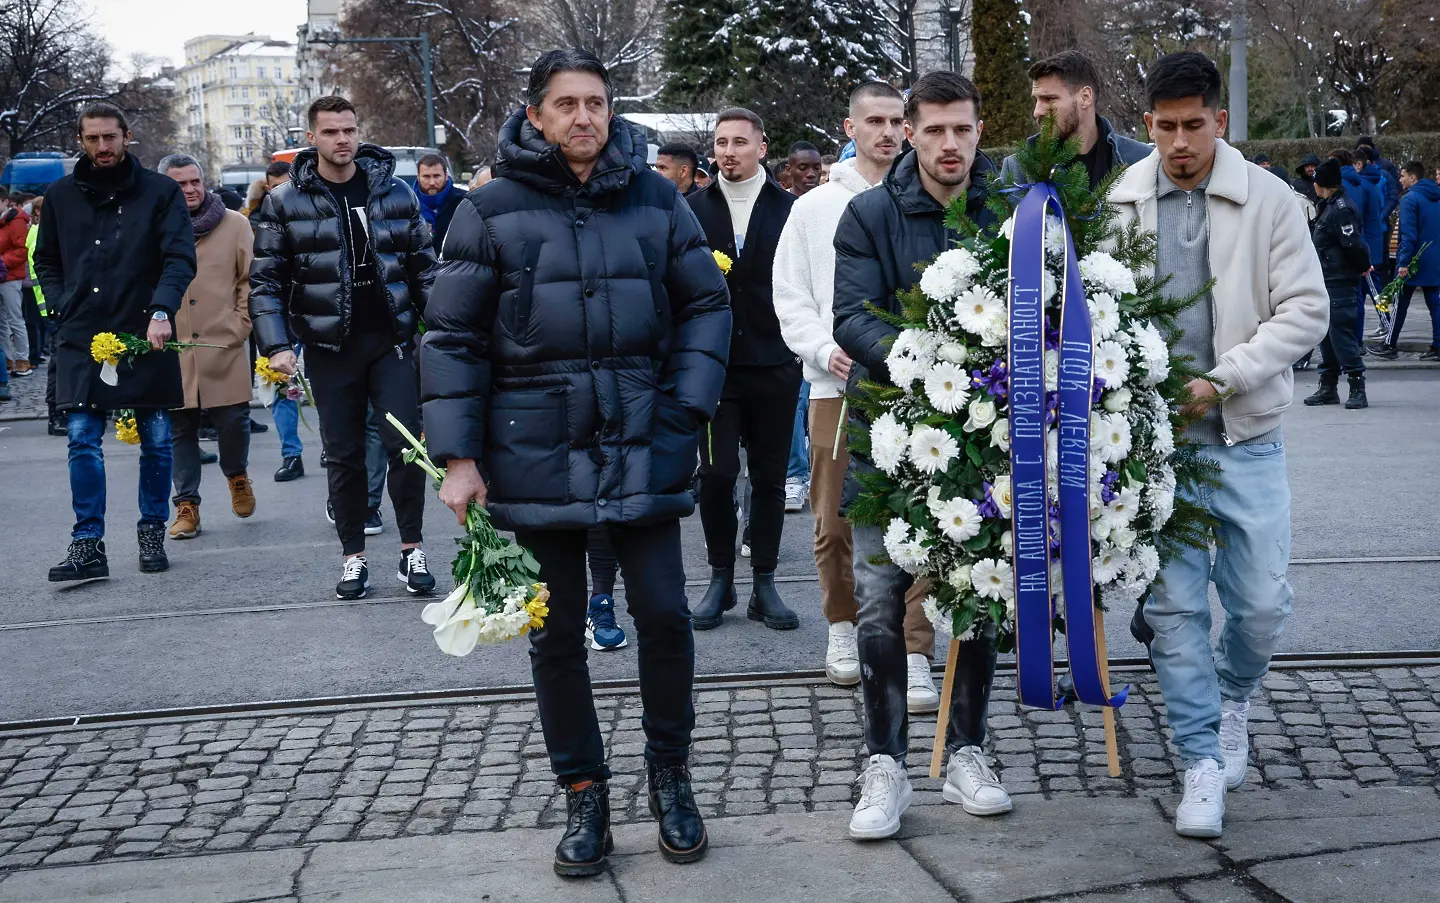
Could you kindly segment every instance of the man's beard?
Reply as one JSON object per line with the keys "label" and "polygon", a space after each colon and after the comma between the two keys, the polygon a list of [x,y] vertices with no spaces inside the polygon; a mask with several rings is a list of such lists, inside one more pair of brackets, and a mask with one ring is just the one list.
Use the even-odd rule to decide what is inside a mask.
{"label": "man's beard", "polygon": [[963,170],[959,170],[953,173],[947,173],[939,168],[940,161],[936,160],[935,169],[924,167],[927,174],[938,183],[947,187],[952,187],[964,184],[970,177],[970,166],[966,166]]}
{"label": "man's beard", "polygon": [[1075,100],[1068,111],[1056,110],[1056,128],[1057,136],[1062,142],[1068,140],[1078,132],[1080,126],[1079,103]]}

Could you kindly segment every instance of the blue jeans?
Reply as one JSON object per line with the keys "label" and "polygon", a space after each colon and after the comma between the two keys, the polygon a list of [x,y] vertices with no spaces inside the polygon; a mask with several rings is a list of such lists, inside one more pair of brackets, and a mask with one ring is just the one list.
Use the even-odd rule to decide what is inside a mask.
{"label": "blue jeans", "polygon": [[304,449],[298,434],[299,418],[299,402],[287,398],[283,389],[277,389],[271,407],[272,415],[282,446],[282,458],[301,457]]}
{"label": "blue jeans", "polygon": [[[110,417],[91,411],[71,411],[68,415],[68,459],[72,501],[76,522],[72,531],[72,539],[103,539],[106,502],[106,479],[101,441],[113,422]],[[140,526],[166,524],[173,467],[169,413],[161,409],[137,412],[137,424],[141,442],[139,485]]]}
{"label": "blue jeans", "polygon": [[[1222,762],[1218,736],[1222,700],[1247,701],[1267,671],[1292,607],[1293,592],[1286,575],[1290,552],[1290,498],[1283,442],[1227,446],[1207,446],[1203,452],[1222,466],[1218,487],[1200,489],[1194,499],[1218,520],[1217,547],[1212,563],[1210,549],[1190,549],[1173,559],[1163,571],[1144,608],[1145,619],[1155,632],[1151,652],[1177,748],[1187,768],[1207,758]],[[1227,617],[1217,647],[1212,651],[1210,640],[1212,620],[1207,588],[1212,579]]]}
{"label": "blue jeans", "polygon": [[1390,340],[1392,345],[1397,342],[1404,325],[1412,299],[1417,290],[1421,291],[1430,314],[1432,325],[1431,349],[1440,350],[1440,286],[1419,286],[1411,284],[1405,287],[1399,300]]}
{"label": "blue jeans", "polygon": [[810,385],[807,381],[802,381],[796,409],[787,474],[787,480],[799,480],[808,485],[810,478],[809,451],[809,441],[807,432]]}

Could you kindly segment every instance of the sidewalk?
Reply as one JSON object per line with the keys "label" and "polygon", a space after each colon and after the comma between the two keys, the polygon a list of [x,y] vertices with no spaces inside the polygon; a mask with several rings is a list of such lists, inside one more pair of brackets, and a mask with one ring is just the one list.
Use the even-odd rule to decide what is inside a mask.
{"label": "sidewalk", "polygon": [[693,770],[698,799],[709,819],[713,851],[700,865],[674,866],[660,860],[644,795],[638,698],[628,694],[598,699],[616,778],[611,790],[618,851],[609,874],[593,881],[561,882],[549,869],[564,810],[550,779],[532,702],[508,701],[48,732],[0,740],[0,903],[162,903],[278,901],[515,901],[1068,900],[1114,903],[1214,903],[1433,899],[1440,876],[1440,704],[1440,667],[1274,673],[1254,702],[1252,767],[1245,787],[1230,794],[1226,837],[1210,844],[1178,838],[1170,827],[1180,774],[1164,743],[1163,712],[1152,677],[1139,683],[1119,717],[1123,778],[1106,776],[1098,710],[1046,712],[1017,709],[1011,680],[999,680],[989,719],[1000,773],[1017,801],[1013,815],[980,821],[945,803],[927,772],[933,720],[915,723],[909,756],[917,797],[899,841],[857,846],[844,833],[862,755],[857,694],[824,684],[700,691]]}

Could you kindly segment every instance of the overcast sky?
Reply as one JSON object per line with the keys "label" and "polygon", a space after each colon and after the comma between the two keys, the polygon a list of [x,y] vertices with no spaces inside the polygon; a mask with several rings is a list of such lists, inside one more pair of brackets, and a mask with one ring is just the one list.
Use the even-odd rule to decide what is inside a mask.
{"label": "overcast sky", "polygon": [[306,0],[203,0],[199,2],[177,2],[169,0],[83,0],[92,10],[91,22],[97,32],[111,44],[119,73],[128,74],[131,54],[138,53],[164,57],[177,66],[183,62],[183,45],[187,39],[204,34],[243,34],[254,32],[280,40],[295,41],[297,28],[306,17]]}

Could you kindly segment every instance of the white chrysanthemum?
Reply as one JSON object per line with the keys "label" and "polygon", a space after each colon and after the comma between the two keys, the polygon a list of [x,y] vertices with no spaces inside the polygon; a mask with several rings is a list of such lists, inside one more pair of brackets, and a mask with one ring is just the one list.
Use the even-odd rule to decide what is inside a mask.
{"label": "white chrysanthemum", "polygon": [[928,550],[923,547],[922,543],[925,537],[924,531],[917,531],[919,535],[913,539],[910,526],[899,518],[891,520],[886,529],[883,539],[883,547],[893,563],[912,574],[923,567],[928,556]]}
{"label": "white chrysanthemum", "polygon": [[1092,577],[1095,583],[1103,585],[1114,581],[1119,575],[1126,558],[1120,555],[1114,547],[1102,544],[1097,550],[1092,563]]}
{"label": "white chrysanthemum", "polygon": [[922,602],[922,610],[934,628],[936,633],[948,637],[953,631],[953,622],[950,616],[940,611],[938,607],[938,601],[934,595],[928,595]]}
{"label": "white chrysanthemum", "polygon": [[1120,321],[1118,303],[1113,296],[1106,292],[1099,292],[1090,296],[1088,303],[1093,337],[1097,342],[1111,338],[1119,328]]}
{"label": "white chrysanthemum", "polygon": [[1105,392],[1103,400],[1103,406],[1108,413],[1121,413],[1127,411],[1133,399],[1133,394],[1129,388],[1121,388]]}
{"label": "white chrysanthemum", "polygon": [[924,362],[905,355],[896,356],[892,354],[887,360],[887,365],[893,384],[908,391],[916,380],[921,378],[929,371]]}
{"label": "white chrysanthemum", "polygon": [[956,319],[966,331],[976,335],[983,335],[985,328],[996,314],[1005,312],[1005,305],[1001,298],[984,285],[972,287],[960,294],[956,301]]}
{"label": "white chrysanthemum", "polygon": [[1167,417],[1157,424],[1155,430],[1154,450],[1163,457],[1169,457],[1175,450],[1174,428]]}
{"label": "white chrysanthemum", "polygon": [[1046,452],[1047,486],[1053,496],[1058,488],[1058,472],[1059,460],[1058,437],[1058,428],[1052,427],[1046,432]]}
{"label": "white chrysanthemum", "polygon": [[968,351],[964,345],[953,342],[946,342],[937,349],[936,356],[938,360],[957,365],[965,363],[968,358]]}
{"label": "white chrysanthemum", "polygon": [[1094,351],[1093,373],[1097,377],[1104,379],[1108,388],[1119,389],[1129,375],[1130,365],[1124,349],[1115,342],[1103,341],[1097,344]]}
{"label": "white chrysanthemum", "polygon": [[959,447],[956,441],[947,431],[935,427],[921,426],[916,428],[911,437],[909,447],[910,458],[921,472],[931,474],[944,471],[959,454]]}
{"label": "white chrysanthemum", "polygon": [[942,361],[933,366],[925,376],[924,381],[926,395],[933,406],[942,413],[953,414],[965,407],[969,394],[970,377],[963,369],[955,364]]}
{"label": "white chrysanthemum", "polygon": [[942,336],[924,329],[907,328],[901,331],[892,345],[891,352],[903,354],[926,362],[927,366],[932,363],[935,353],[942,341]]}
{"label": "white chrysanthemum", "polygon": [[[1092,450],[1104,463],[1115,463],[1124,459],[1130,453],[1132,442],[1131,430],[1128,420],[1121,415],[1107,414],[1092,418]],[[1094,420],[1099,420],[1098,429],[1095,428]]]}
{"label": "white chrysanthemum", "polygon": [[1153,581],[1160,571],[1160,560],[1158,552],[1154,546],[1142,543],[1134,546],[1131,552],[1132,572],[1147,583]]}
{"label": "white chrysanthemum", "polygon": [[1147,588],[1148,584],[1137,581],[1122,580],[1105,587],[1102,591],[1102,602],[1108,610],[1129,610],[1136,604]]}
{"label": "white chrysanthemum", "polygon": [[967,433],[989,428],[996,419],[996,408],[994,403],[982,396],[971,400],[968,406],[968,418],[962,426]]}
{"label": "white chrysanthemum", "polygon": [[1153,386],[1168,377],[1170,369],[1169,360],[1169,350],[1162,336],[1152,324],[1146,322],[1138,325],[1134,328],[1133,334],[1142,364],[1146,372],[1145,383]]}
{"label": "white chrysanthemum", "polygon": [[1161,526],[1168,521],[1173,512],[1174,506],[1174,491],[1163,486],[1152,486],[1146,492],[1146,501],[1152,513],[1152,522],[1157,526]]}
{"label": "white chrysanthemum", "polygon": [[1117,492],[1114,499],[1106,505],[1107,514],[1111,519],[1112,526],[1129,525],[1139,513],[1140,507],[1140,495],[1135,489],[1125,488]]}
{"label": "white chrysanthemum", "polygon": [[973,501],[962,498],[946,500],[931,509],[944,536],[953,542],[965,542],[978,534],[984,521]]}
{"label": "white chrysanthemum", "polygon": [[1110,543],[1118,549],[1127,550],[1133,546],[1137,538],[1137,532],[1129,525],[1115,526],[1110,532],[1108,538]]}
{"label": "white chrysanthemum", "polygon": [[1001,232],[1007,240],[1013,240],[1013,231],[1015,223],[1015,219],[1013,215],[1004,221],[1001,227]]}
{"label": "white chrysanthemum", "polygon": [[1107,253],[1100,251],[1095,251],[1080,260],[1079,267],[1083,280],[1093,285],[1099,290],[1118,296],[1135,294],[1137,290],[1134,274],[1126,267]]}
{"label": "white chrysanthemum", "polygon": [[1063,259],[1066,247],[1063,225],[1059,217],[1047,214],[1045,222],[1045,245],[1047,257],[1053,260]]}
{"label": "white chrysanthemum", "polygon": [[992,484],[991,496],[999,510],[1002,517],[1010,518],[1013,507],[1013,495],[1012,484],[1010,474],[996,476]]}
{"label": "white chrysanthemum", "polygon": [[1048,267],[1043,270],[1042,289],[1042,300],[1044,304],[1052,304],[1059,294],[1060,284]]}
{"label": "white chrysanthemum", "polygon": [[969,250],[957,248],[941,253],[921,276],[920,287],[927,296],[938,301],[949,301],[970,287],[975,277],[980,271],[980,263]]}
{"label": "white chrysanthemum", "polygon": [[913,540],[900,544],[897,549],[897,555],[893,556],[894,563],[913,576],[921,576],[928,564],[929,549],[924,544],[929,538],[927,532],[918,529]]}
{"label": "white chrysanthemum", "polygon": [[1054,391],[1058,389],[1059,354],[1057,350],[1052,349],[1045,351],[1044,368],[1044,383],[1047,391]]}
{"label": "white chrysanthemum", "polygon": [[1002,451],[1008,452],[1010,448],[1010,424],[1008,418],[1000,418],[994,423],[991,429],[991,446],[998,448]]}
{"label": "white chrysanthemum", "polygon": [[871,443],[872,461],[877,467],[888,475],[893,476],[903,460],[908,448],[909,440],[909,433],[892,414],[887,412],[875,420],[871,427]]}
{"label": "white chrysanthemum", "polygon": [[990,317],[981,332],[982,344],[986,347],[999,348],[1007,344],[1008,338],[1008,315],[1003,308]]}
{"label": "white chrysanthemum", "polygon": [[976,593],[984,598],[1003,600],[1013,598],[1013,574],[1010,567],[998,560],[989,558],[976,561],[971,572],[971,579]]}

